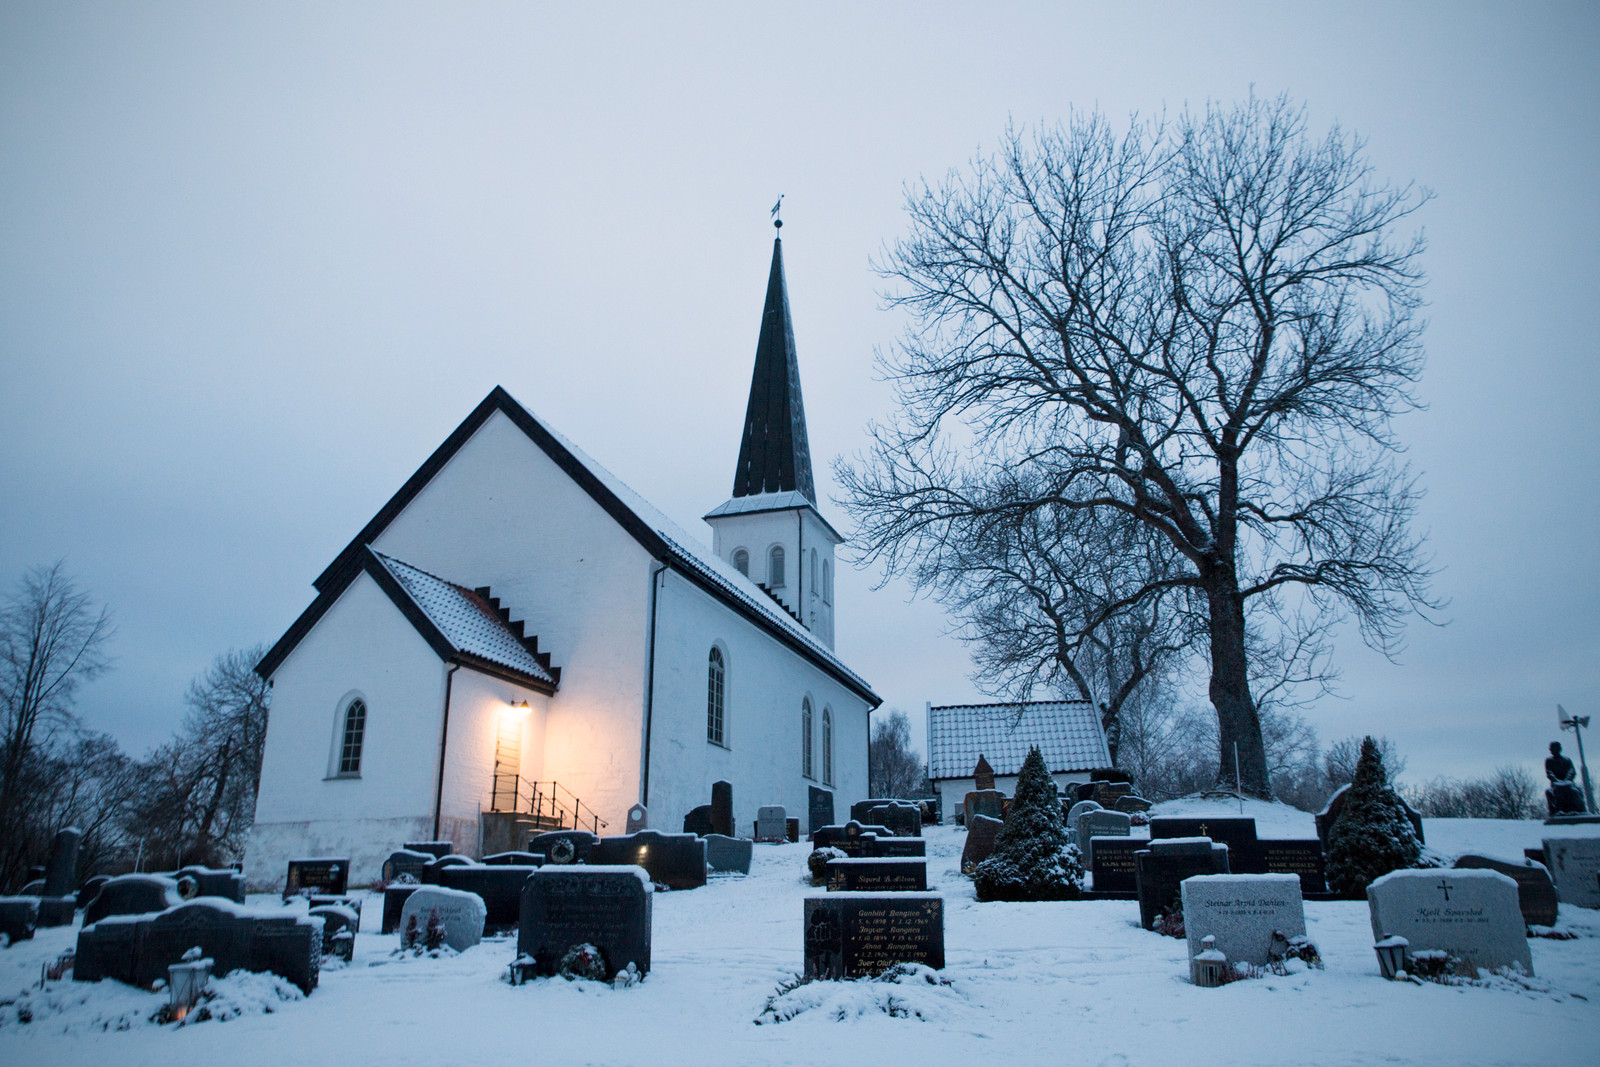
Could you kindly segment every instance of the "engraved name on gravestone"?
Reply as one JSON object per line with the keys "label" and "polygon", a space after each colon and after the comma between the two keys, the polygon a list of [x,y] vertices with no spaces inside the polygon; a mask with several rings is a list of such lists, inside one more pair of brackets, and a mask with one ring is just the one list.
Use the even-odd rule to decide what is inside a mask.
{"label": "engraved name on gravestone", "polygon": [[571,948],[586,943],[596,945],[605,961],[608,979],[632,962],[640,975],[650,971],[653,895],[649,877],[643,869],[633,865],[599,865],[558,868],[542,867],[528,882],[524,891],[518,938],[518,955],[533,960],[537,974],[554,975],[561,959]]}
{"label": "engraved name on gravestone", "polygon": [[1123,782],[1098,781],[1091,783],[1093,789],[1090,798],[1096,801],[1106,808],[1114,810],[1116,801],[1119,797],[1131,794],[1132,788],[1131,783]]}
{"label": "engraved name on gravestone", "polygon": [[346,892],[349,864],[349,857],[331,858],[296,859],[289,861],[283,898],[287,899],[298,894],[315,894],[342,895]]}
{"label": "engraved name on gravestone", "polygon": [[831,892],[920,892],[927,891],[926,860],[914,858],[882,857],[854,858],[832,859],[827,866],[827,889]]}
{"label": "engraved name on gravestone", "polygon": [[1320,894],[1326,892],[1325,861],[1320,842],[1314,838],[1305,840],[1289,839],[1261,839],[1256,842],[1266,874],[1293,874],[1300,877],[1302,894]]}
{"label": "engraved name on gravestone", "polygon": [[1215,948],[1223,952],[1230,962],[1244,962],[1260,966],[1268,963],[1275,930],[1289,939],[1306,933],[1300,878],[1292,873],[1194,876],[1181,882],[1181,896],[1186,936],[1190,957],[1203,950],[1202,939],[1215,936]]}
{"label": "engraved name on gravestone", "polygon": [[437,914],[444,933],[444,943],[459,952],[478,944],[482,938],[487,912],[483,899],[475,893],[432,885],[421,887],[411,894],[402,905],[399,931],[403,940],[408,934],[415,919],[418,939],[422,937],[433,914]]}
{"label": "engraved name on gravestone", "polygon": [[1410,953],[1427,950],[1445,950],[1460,961],[1455,973],[1474,977],[1478,968],[1518,967],[1532,976],[1532,961],[1514,879],[1493,870],[1426,869],[1394,871],[1373,881],[1366,889],[1374,941],[1397,935],[1408,939]]}
{"label": "engraved name on gravestone", "polygon": [[1554,926],[1558,912],[1558,894],[1548,872],[1542,862],[1532,862],[1528,860],[1514,861],[1470,853],[1458,857],[1453,866],[1459,869],[1490,869],[1511,877],[1518,885],[1519,906],[1526,924],[1538,926]]}
{"label": "engraved name on gravestone", "polygon": [[1080,815],[1076,824],[1077,844],[1084,858],[1092,864],[1093,838],[1097,836],[1110,837],[1122,837],[1129,836],[1131,832],[1131,818],[1128,814],[1107,810],[1091,810]]}
{"label": "engraved name on gravestone", "polygon": [[1092,877],[1092,890],[1097,893],[1133,893],[1138,889],[1134,854],[1149,847],[1148,839],[1124,837],[1120,838],[1104,838],[1098,842],[1094,850],[1090,870]]}
{"label": "engraved name on gravestone", "polygon": [[755,826],[755,839],[760,842],[780,843],[788,839],[786,830],[787,814],[786,809],[780,805],[767,805],[758,808]]}
{"label": "engraved name on gravestone", "polygon": [[1600,837],[1575,837],[1571,838],[1545,838],[1543,842],[1546,865],[1562,903],[1588,908],[1600,908],[1600,882],[1596,876],[1600,869]]}
{"label": "engraved name on gravestone", "polygon": [[835,815],[833,792],[814,786],[808,786],[808,833],[814,833],[819,829],[833,824]]}
{"label": "engraved name on gravestone", "polygon": [[820,897],[807,897],[804,901],[804,966],[807,979],[837,979],[875,976],[899,963],[918,963],[938,970],[944,967],[943,898],[935,894],[836,894]]}

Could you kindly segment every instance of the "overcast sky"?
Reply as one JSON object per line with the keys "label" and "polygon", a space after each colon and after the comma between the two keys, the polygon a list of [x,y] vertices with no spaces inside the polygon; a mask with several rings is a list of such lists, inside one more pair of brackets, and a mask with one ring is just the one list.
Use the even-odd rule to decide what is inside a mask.
{"label": "overcast sky", "polygon": [[[221,650],[276,639],[312,597],[311,580],[489,389],[499,383],[687,527],[729,495],[771,247],[767,208],[785,193],[785,257],[819,492],[835,492],[828,461],[863,446],[865,424],[892,403],[871,359],[900,332],[869,261],[904,228],[904,183],[939,176],[993,146],[1004,127],[1098,107],[1115,118],[1285,91],[1308,104],[1314,130],[1337,122],[1363,136],[1380,177],[1429,186],[1426,410],[1399,424],[1428,493],[1421,516],[1437,555],[1450,625],[1415,624],[1398,665],[1365,650],[1352,630],[1339,640],[1345,699],[1323,699],[1308,714],[1326,741],[1362,732],[1388,734],[1411,762],[1407,779],[1483,773],[1508,760],[1535,765],[1556,733],[1555,703],[1581,714],[1600,711],[1600,498],[1594,410],[1600,395],[1595,312],[1600,286],[1600,9],[1593,5],[1357,4],[603,5],[91,4],[6,2],[0,19],[0,582],[56,558],[116,615],[115,670],[82,692],[81,715],[139,753],[177,726],[185,684]],[[967,656],[937,606],[844,570],[838,575],[838,650],[921,730],[923,705],[974,699]]]}

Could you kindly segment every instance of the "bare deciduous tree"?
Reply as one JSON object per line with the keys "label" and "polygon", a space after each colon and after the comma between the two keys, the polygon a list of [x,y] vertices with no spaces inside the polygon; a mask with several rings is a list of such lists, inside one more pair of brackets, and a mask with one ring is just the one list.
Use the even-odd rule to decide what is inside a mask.
{"label": "bare deciduous tree", "polygon": [[1126,519],[1173,554],[1174,572],[1155,572],[1076,627],[1081,635],[1136,604],[1194,604],[1208,641],[1210,697],[1218,722],[1216,778],[1232,781],[1235,744],[1246,792],[1270,796],[1268,763],[1251,678],[1251,648],[1294,646],[1275,626],[1285,616],[1313,622],[1313,633],[1352,611],[1368,643],[1392,653],[1405,616],[1427,605],[1428,561],[1409,525],[1419,494],[1390,434],[1392,417],[1411,408],[1422,363],[1418,306],[1420,237],[1394,236],[1426,194],[1374,183],[1359,141],[1335,129],[1319,141],[1308,135],[1304,112],[1285,101],[1252,100],[1163,123],[1137,121],[1119,138],[1098,114],[1030,138],[1009,132],[998,155],[908,195],[911,229],[879,266],[916,324],[885,365],[901,404],[895,419],[875,426],[869,454],[837,468],[868,559],[905,574],[977,517],[1053,510]]}
{"label": "bare deciduous tree", "polygon": [[869,792],[872,797],[919,797],[927,794],[927,779],[926,768],[911,746],[909,719],[903,711],[892,710],[885,716],[874,720],[869,741]]}

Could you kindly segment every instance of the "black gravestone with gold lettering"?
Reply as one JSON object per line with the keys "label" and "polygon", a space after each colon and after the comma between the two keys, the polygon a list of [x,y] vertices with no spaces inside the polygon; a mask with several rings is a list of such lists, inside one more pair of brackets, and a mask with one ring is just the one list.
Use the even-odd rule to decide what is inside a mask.
{"label": "black gravestone with gold lettering", "polygon": [[927,891],[926,860],[921,858],[884,857],[846,858],[830,860],[827,866],[827,888],[832,892]]}
{"label": "black gravestone with gold lettering", "polygon": [[937,970],[944,967],[943,898],[935,894],[905,893],[881,894],[834,894],[823,897],[807,897],[804,901],[804,966],[807,979],[838,979],[876,976],[899,963],[921,964]]}
{"label": "black gravestone with gold lettering", "polygon": [[283,897],[286,900],[298,894],[340,896],[346,893],[350,860],[346,858],[295,859],[289,861]]}
{"label": "black gravestone with gold lettering", "polygon": [[1294,874],[1300,877],[1302,896],[1327,893],[1325,862],[1320,841],[1313,839],[1261,839],[1256,842],[1266,874]]}
{"label": "black gravestone with gold lettering", "polygon": [[1092,890],[1096,893],[1134,894],[1137,890],[1137,876],[1134,856],[1136,852],[1150,847],[1148,839],[1128,837],[1102,837],[1094,845],[1091,864]]}

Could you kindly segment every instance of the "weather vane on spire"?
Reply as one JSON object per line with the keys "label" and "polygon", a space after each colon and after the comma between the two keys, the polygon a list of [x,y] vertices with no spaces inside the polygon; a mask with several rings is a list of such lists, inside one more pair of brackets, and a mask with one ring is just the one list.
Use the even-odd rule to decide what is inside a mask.
{"label": "weather vane on spire", "polygon": [[775,228],[780,229],[783,225],[780,214],[782,201],[785,194],[780,194],[776,203],[774,204],[769,213],[772,217]]}

